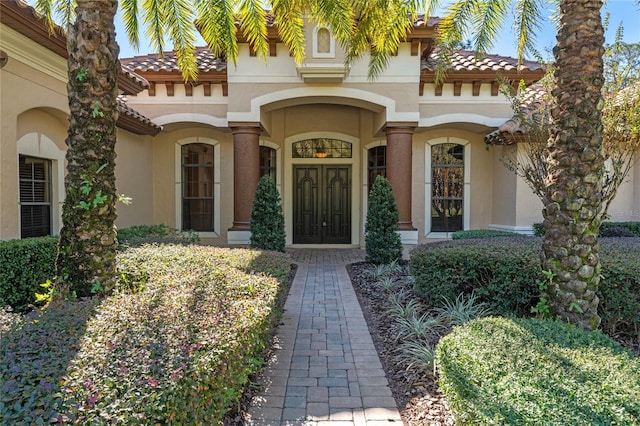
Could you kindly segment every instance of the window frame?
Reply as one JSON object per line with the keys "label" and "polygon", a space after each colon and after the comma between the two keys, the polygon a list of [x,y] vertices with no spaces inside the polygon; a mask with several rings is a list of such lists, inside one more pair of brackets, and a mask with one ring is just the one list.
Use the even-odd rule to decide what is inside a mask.
{"label": "window frame", "polygon": [[[53,235],[53,212],[54,208],[53,197],[53,161],[50,159],[24,154],[18,154],[18,197],[20,224],[20,239],[26,238]],[[46,207],[48,219],[46,227],[39,227],[47,233],[38,233],[31,235],[25,235],[25,225],[22,220],[23,214],[23,208],[38,206]],[[23,158],[25,161],[25,165],[27,160],[36,160],[46,165],[44,173],[45,173],[44,179],[36,179],[33,165],[30,169],[30,178],[25,180],[22,176],[22,172],[21,167]],[[23,182],[27,182],[30,184],[32,196],[34,194],[36,183],[44,183],[45,189],[43,193],[43,198],[49,201],[23,201]]]}
{"label": "window frame", "polygon": [[470,230],[470,216],[471,184],[470,179],[471,173],[471,144],[469,140],[455,137],[439,137],[427,141],[425,145],[425,192],[424,198],[425,202],[424,211],[424,230],[425,238],[430,239],[444,239],[451,238],[452,232],[448,232],[432,231],[432,218],[431,214],[432,192],[432,148],[437,145],[450,143],[463,146],[463,157],[464,171],[462,211],[463,230]]}
{"label": "window frame", "polygon": [[221,212],[220,205],[221,201],[220,146],[219,141],[213,139],[202,137],[194,137],[178,140],[175,144],[175,229],[184,230],[183,225],[183,200],[182,196],[183,182],[182,153],[182,146],[192,144],[203,144],[213,146],[213,231],[195,231],[200,238],[219,238],[221,231]]}

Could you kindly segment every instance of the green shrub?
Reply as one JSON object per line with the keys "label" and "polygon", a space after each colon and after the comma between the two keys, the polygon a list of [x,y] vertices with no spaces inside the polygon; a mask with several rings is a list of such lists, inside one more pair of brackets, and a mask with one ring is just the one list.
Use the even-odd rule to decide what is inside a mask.
{"label": "green shrub", "polygon": [[120,293],[105,299],[96,307],[89,301],[55,303],[42,312],[36,311],[17,320],[15,314],[0,313],[0,336],[0,359],[7,360],[0,364],[0,417],[9,424],[34,424],[49,423],[51,419],[72,424],[216,424],[238,400],[248,384],[249,376],[260,366],[270,330],[279,311],[284,283],[268,275],[271,271],[280,277],[286,277],[290,269],[289,257],[270,252],[271,261],[261,260],[266,253],[258,251],[221,249],[201,246],[148,245],[118,253],[118,270],[127,276],[145,277],[144,291],[134,294]]}
{"label": "green shrub", "polygon": [[544,236],[545,232],[543,223],[534,223],[533,226],[533,230],[534,236],[539,237],[540,237]]}
{"label": "green shrub", "polygon": [[497,237],[512,236],[519,236],[522,235],[514,232],[498,230],[486,229],[481,229],[477,230],[469,230],[457,231],[451,234],[452,240],[471,239],[480,239]]}
{"label": "green shrub", "polygon": [[54,237],[39,237],[20,240],[0,241],[0,309],[10,305],[16,311],[25,311],[29,309],[29,305],[35,302],[35,292],[44,293],[43,288],[39,286],[48,280],[52,280],[55,276],[55,262],[58,238]]}
{"label": "green shrub", "polygon": [[[438,306],[444,296],[452,301],[460,293],[468,294],[473,293],[490,306],[494,312],[505,315],[527,315],[538,300],[539,291],[537,281],[545,279],[540,270],[540,260],[541,242],[539,238],[525,237],[511,237],[483,240],[464,240],[433,243],[420,246],[412,251],[410,257],[410,267],[415,280],[416,290],[427,303]],[[640,238],[600,238],[601,271],[602,279],[597,293],[600,300],[599,313],[602,318],[601,328],[611,335],[625,335],[640,340],[640,251]]]}
{"label": "green shrub", "polygon": [[284,218],[280,201],[280,196],[275,183],[270,176],[266,175],[260,179],[255,193],[251,215],[250,227],[251,233],[250,243],[252,248],[285,252],[285,241]]}
{"label": "green shrub", "polygon": [[[0,241],[0,308],[10,306],[14,311],[23,312],[29,310],[31,304],[35,303],[35,294],[46,292],[40,285],[49,280],[54,280],[56,272],[55,263],[57,252],[58,237],[50,236],[18,240]],[[118,238],[121,251],[132,246],[137,246],[151,242],[189,244],[199,242],[199,237],[194,231],[178,231],[166,225],[140,225],[118,230]]]}
{"label": "green shrub", "polygon": [[527,314],[534,303],[539,292],[537,281],[544,278],[541,273],[539,257],[540,243],[538,239],[521,236],[517,237],[499,237],[483,240],[462,240],[433,243],[419,246],[410,253],[410,270],[415,279],[417,292],[428,303],[435,306],[440,306],[444,299],[453,300],[461,293],[467,294],[474,293],[480,301],[488,304],[494,312],[502,314]]}
{"label": "green shrub", "polygon": [[365,228],[366,261],[376,264],[388,264],[402,259],[402,245],[400,237],[398,233],[398,221],[399,219],[397,205],[393,196],[392,190],[387,180],[383,176],[378,175],[375,180],[371,191],[369,195],[368,206]]}
{"label": "green shrub", "polygon": [[[600,236],[605,237],[615,237],[620,236],[625,237],[633,235],[640,236],[640,222],[602,222],[600,228]],[[534,231],[534,236],[542,237],[545,233],[543,223],[533,223]],[[628,232],[622,231],[618,228],[626,229]],[[618,234],[625,234],[623,235],[616,235]]]}
{"label": "green shrub", "polygon": [[620,347],[616,342],[599,332],[588,332],[563,323],[545,320],[527,319],[484,318],[470,322],[441,339],[436,349],[440,385],[460,425],[602,425],[640,425],[640,360]]}
{"label": "green shrub", "polygon": [[165,224],[157,225],[138,225],[117,230],[117,236],[120,250],[125,249],[129,247],[133,247],[151,243],[168,244],[191,244],[200,242],[198,234],[193,230],[182,231],[172,228]]}

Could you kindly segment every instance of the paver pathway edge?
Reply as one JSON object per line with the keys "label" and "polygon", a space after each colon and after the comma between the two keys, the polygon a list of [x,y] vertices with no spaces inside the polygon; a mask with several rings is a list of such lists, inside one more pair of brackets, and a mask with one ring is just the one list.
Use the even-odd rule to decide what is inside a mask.
{"label": "paver pathway edge", "polygon": [[261,426],[292,425],[326,426],[376,426],[402,423],[361,309],[346,269],[346,264],[364,260],[364,251],[355,249],[289,249],[293,261],[299,266],[286,301],[282,320],[276,331],[273,354],[260,380],[261,390],[252,400],[248,415],[248,425]]}

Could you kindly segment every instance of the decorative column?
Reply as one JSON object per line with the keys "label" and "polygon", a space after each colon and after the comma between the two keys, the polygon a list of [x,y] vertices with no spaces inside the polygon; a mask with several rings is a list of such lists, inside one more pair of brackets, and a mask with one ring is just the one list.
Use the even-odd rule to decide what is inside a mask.
{"label": "decorative column", "polygon": [[386,169],[387,177],[392,188],[395,199],[398,207],[399,217],[399,229],[403,244],[417,244],[418,237],[416,228],[413,226],[411,217],[412,211],[412,139],[414,127],[405,125],[403,126],[388,126],[386,129],[387,143],[386,158]]}
{"label": "decorative column", "polygon": [[253,200],[259,177],[259,137],[261,133],[261,127],[245,126],[232,127],[234,147],[234,158],[233,162],[234,172],[234,219],[232,227],[228,231],[228,244],[250,244],[250,220]]}

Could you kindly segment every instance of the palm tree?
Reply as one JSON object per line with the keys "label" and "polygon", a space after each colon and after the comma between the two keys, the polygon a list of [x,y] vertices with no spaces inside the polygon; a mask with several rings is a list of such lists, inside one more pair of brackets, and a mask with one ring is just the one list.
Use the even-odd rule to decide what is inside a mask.
{"label": "palm tree", "polygon": [[[547,174],[544,191],[543,211],[545,231],[542,255],[542,268],[553,273],[553,283],[547,291],[551,309],[556,316],[585,328],[597,328],[600,322],[597,312],[598,300],[596,293],[600,280],[600,266],[597,237],[602,200],[604,162],[603,158],[601,113],[604,103],[602,95],[603,73],[604,33],[600,11],[603,4],[602,0],[560,0],[558,13],[559,23],[556,46],[553,50],[555,59],[554,74],[556,84],[552,92],[552,125],[548,143]],[[444,47],[459,43],[466,32],[474,32],[473,43],[476,51],[485,52],[490,47],[509,10],[510,0],[458,0],[451,6],[441,24],[441,37]],[[518,57],[532,51],[534,34],[541,19],[541,0],[514,0],[515,27],[518,37]]]}
{"label": "palm tree", "polygon": [[[79,295],[89,295],[91,291],[108,292],[114,284],[117,241],[114,228],[116,195],[114,176],[117,109],[117,76],[119,65],[114,23],[119,0],[35,0],[35,6],[45,17],[52,29],[55,14],[68,29],[68,90],[70,110],[67,150],[68,171],[65,181],[65,198],[57,259],[58,293],[74,292]],[[304,58],[304,17],[308,16],[322,24],[330,26],[335,37],[347,49],[349,62],[353,62],[367,52],[371,52],[369,69],[372,76],[381,71],[411,28],[411,22],[407,17],[416,15],[425,1],[283,0],[192,0],[120,0],[127,34],[134,47],[139,44],[140,19],[152,44],[160,52],[164,50],[165,36],[172,43],[185,81],[196,80],[195,32],[199,31],[213,53],[235,63],[237,59],[237,26],[259,55],[267,58],[268,48],[266,7],[272,10],[275,27],[299,64]]]}

